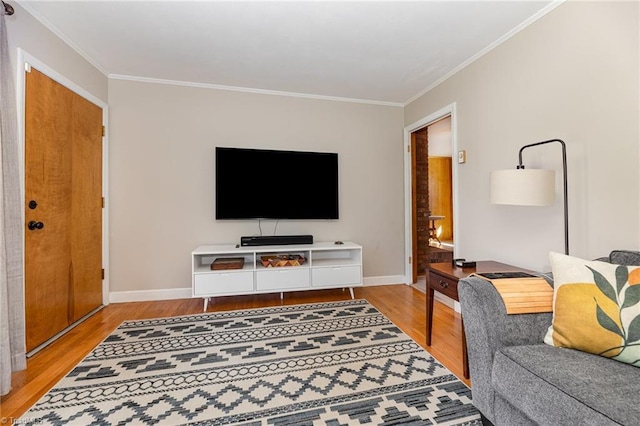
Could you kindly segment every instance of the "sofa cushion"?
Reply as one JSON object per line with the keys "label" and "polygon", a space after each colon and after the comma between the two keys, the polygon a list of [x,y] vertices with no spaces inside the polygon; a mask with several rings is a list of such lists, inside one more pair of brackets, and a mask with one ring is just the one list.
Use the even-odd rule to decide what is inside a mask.
{"label": "sofa cushion", "polygon": [[608,259],[610,263],[622,265],[631,265],[640,266],[640,252],[636,251],[622,250],[613,250],[610,254]]}
{"label": "sofa cushion", "polygon": [[640,369],[602,357],[579,351],[541,344],[505,347],[496,352],[492,375],[492,384],[497,394],[537,423],[543,425],[627,425],[636,424],[640,418],[640,406],[636,401],[640,391]]}
{"label": "sofa cushion", "polygon": [[549,256],[555,281],[552,324],[545,335],[544,342],[550,345],[576,349],[611,358],[640,367],[640,267],[618,265],[597,261],[589,261],[566,255],[552,252]]}

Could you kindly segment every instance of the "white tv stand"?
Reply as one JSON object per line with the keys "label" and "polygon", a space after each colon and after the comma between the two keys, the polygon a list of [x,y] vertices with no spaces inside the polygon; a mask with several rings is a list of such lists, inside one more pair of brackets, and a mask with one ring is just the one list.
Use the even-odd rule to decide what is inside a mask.
{"label": "white tv stand", "polygon": [[[362,246],[351,242],[336,244],[332,242],[319,242],[314,244],[304,245],[255,246],[216,245],[198,247],[192,251],[192,298],[204,298],[204,311],[207,310],[209,298],[219,296],[280,292],[282,299],[284,291],[297,291],[334,288],[349,288],[354,299],[353,287],[363,286],[362,271]],[[303,256],[306,260],[301,266],[264,267],[261,261],[261,255],[293,254]],[[211,270],[211,262],[220,257],[226,258],[241,257],[245,259],[243,269]]]}

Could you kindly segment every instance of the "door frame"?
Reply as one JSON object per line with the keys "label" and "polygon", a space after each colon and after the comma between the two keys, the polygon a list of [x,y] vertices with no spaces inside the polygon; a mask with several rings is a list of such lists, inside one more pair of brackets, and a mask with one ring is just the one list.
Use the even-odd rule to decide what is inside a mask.
{"label": "door frame", "polygon": [[[411,134],[447,116],[451,116],[451,130],[452,152],[454,157],[458,151],[457,134],[457,126],[456,103],[454,102],[430,114],[415,122],[404,127],[403,149],[404,151],[404,168],[405,174],[404,178],[405,224],[405,275],[404,280],[407,285],[413,284],[413,275],[412,262],[418,261],[413,258],[413,223],[412,186]],[[457,250],[460,245],[460,235],[456,232],[459,228],[458,221],[458,164],[454,158],[452,162],[452,184],[453,218],[454,256],[455,259]]]}
{"label": "door frame", "polygon": [[[94,104],[102,108],[102,119],[105,130],[102,140],[102,194],[104,201],[102,212],[102,264],[105,272],[102,284],[102,304],[106,306],[109,302],[109,238],[108,208],[109,204],[108,189],[108,154],[109,150],[108,139],[108,105],[104,102],[33,56],[18,47],[17,66],[16,74],[17,78],[16,90],[17,108],[19,157],[20,191],[22,204],[21,215],[22,224],[24,223],[25,213],[25,172],[24,168],[25,154],[25,99],[26,79],[25,74],[27,67],[32,66],[50,78]],[[22,239],[24,248],[25,234],[23,225],[22,230]],[[23,251],[23,269],[24,267],[24,249]]]}

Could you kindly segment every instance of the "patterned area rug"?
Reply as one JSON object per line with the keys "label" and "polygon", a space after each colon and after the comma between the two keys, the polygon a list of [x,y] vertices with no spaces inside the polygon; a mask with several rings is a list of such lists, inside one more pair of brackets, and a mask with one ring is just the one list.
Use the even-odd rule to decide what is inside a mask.
{"label": "patterned area rug", "polygon": [[186,424],[219,425],[233,424],[256,425],[480,425],[479,412],[472,406],[470,389],[364,299],[337,302],[276,307],[124,322],[21,418],[20,423],[35,424],[113,425],[117,424],[170,425]]}

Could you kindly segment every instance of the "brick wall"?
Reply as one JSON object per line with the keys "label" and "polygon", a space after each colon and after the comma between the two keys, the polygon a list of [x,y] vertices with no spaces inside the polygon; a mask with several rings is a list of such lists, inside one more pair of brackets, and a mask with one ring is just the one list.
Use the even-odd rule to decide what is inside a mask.
{"label": "brick wall", "polygon": [[415,162],[416,168],[415,172],[416,178],[416,209],[417,243],[417,270],[419,275],[425,273],[427,263],[429,263],[428,233],[429,225],[428,220],[429,212],[428,157],[428,128],[426,127],[415,132]]}

